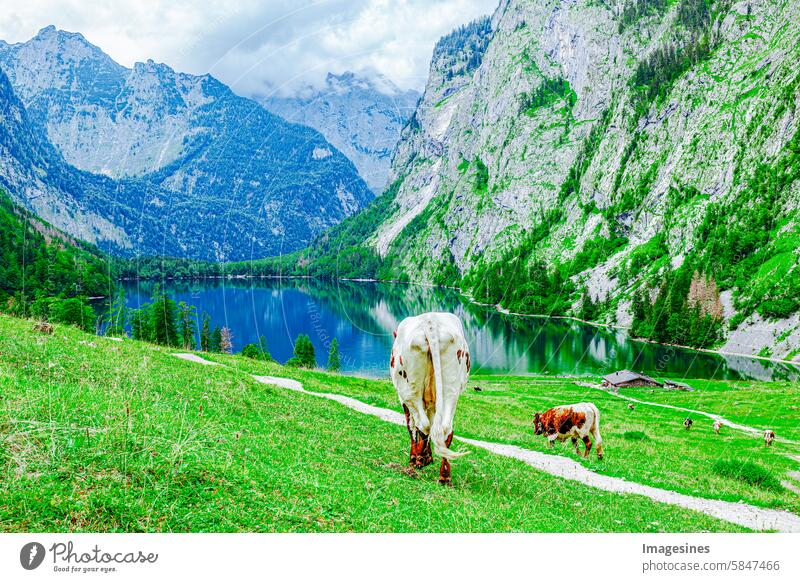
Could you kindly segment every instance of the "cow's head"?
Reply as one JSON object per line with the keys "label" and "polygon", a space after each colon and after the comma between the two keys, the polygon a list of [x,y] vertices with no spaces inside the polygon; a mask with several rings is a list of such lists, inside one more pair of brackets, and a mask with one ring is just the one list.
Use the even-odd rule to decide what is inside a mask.
{"label": "cow's head", "polygon": [[541,414],[537,412],[534,415],[534,435],[540,435],[544,434],[544,427],[541,418]]}

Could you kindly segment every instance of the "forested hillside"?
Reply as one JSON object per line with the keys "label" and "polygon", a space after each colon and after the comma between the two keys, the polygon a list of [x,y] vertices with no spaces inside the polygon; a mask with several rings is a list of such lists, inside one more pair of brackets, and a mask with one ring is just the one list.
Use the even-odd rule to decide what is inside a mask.
{"label": "forested hillside", "polygon": [[96,249],[70,237],[37,218],[28,211],[14,204],[5,192],[0,189],[0,304],[0,311],[20,316],[29,316],[76,325],[88,331],[94,331],[96,317],[86,298],[108,296],[114,288],[108,259]]}

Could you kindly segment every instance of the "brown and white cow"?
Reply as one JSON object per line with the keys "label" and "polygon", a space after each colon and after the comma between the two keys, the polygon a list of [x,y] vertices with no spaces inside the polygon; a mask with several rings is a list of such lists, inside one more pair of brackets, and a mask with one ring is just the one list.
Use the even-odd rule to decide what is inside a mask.
{"label": "brown and white cow", "polygon": [[453,451],[449,448],[453,438],[453,421],[459,396],[466,390],[470,367],[470,357],[461,322],[455,315],[447,313],[428,313],[402,320],[396,331],[390,361],[391,377],[404,411],[411,442],[410,466],[418,469],[432,463],[431,442],[436,453],[442,457],[439,483],[451,485],[451,473],[450,460],[465,454]]}
{"label": "brown and white cow", "polygon": [[580,454],[578,450],[577,439],[581,438],[585,445],[584,457],[588,457],[592,444],[589,434],[593,437],[598,459],[603,459],[602,439],[599,429],[599,411],[593,403],[581,403],[570,405],[565,405],[552,408],[542,414],[534,413],[534,435],[546,435],[550,445],[553,446],[555,440],[563,441],[567,438],[571,438],[576,454]]}
{"label": "brown and white cow", "polygon": [[764,439],[766,447],[767,446],[771,446],[776,437],[775,432],[772,430],[765,430],[764,435]]}
{"label": "brown and white cow", "polygon": [[719,434],[722,425],[721,421],[717,420],[715,420],[713,424],[713,429],[716,434]]}

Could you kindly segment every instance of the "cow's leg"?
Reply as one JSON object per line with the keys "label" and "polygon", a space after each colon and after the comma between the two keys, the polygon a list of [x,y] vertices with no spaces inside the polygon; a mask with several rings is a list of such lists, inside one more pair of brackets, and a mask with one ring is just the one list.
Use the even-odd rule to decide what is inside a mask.
{"label": "cow's leg", "polygon": [[419,465],[419,454],[420,454],[418,442],[419,442],[419,431],[414,427],[412,427],[412,422],[410,412],[407,406],[404,403],[403,408],[405,414],[407,427],[411,442],[409,466],[411,467],[415,467]]}
{"label": "cow's leg", "polygon": [[[440,470],[439,484],[448,486],[452,486],[451,473],[451,468],[450,461],[443,457],[441,465]],[[445,441],[445,445],[449,448],[453,439],[453,432],[451,431],[449,435]]]}
{"label": "cow's leg", "polygon": [[418,458],[420,468],[421,467],[425,467],[429,465],[433,462],[431,446],[429,435],[426,435],[420,432],[418,437],[421,439],[420,450]]}
{"label": "cow's leg", "polygon": [[583,437],[583,441],[585,445],[585,449],[584,458],[588,458],[592,445],[590,438],[589,439],[588,435]]}
{"label": "cow's leg", "polygon": [[577,442],[577,437],[573,437],[575,436],[571,437],[571,441],[575,452],[577,454],[579,454]]}
{"label": "cow's leg", "polygon": [[603,455],[602,438],[596,426],[592,433],[592,435],[594,442],[598,459],[601,460],[603,459]]}

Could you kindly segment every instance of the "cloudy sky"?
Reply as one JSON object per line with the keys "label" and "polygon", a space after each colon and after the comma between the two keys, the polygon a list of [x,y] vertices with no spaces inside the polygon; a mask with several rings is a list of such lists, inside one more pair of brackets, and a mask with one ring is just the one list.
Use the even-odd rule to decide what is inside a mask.
{"label": "cloudy sky", "polygon": [[499,0],[241,0],[235,3],[212,0],[143,0],[123,3],[112,0],[26,0],[15,2],[0,11],[0,38],[9,42],[25,41],[49,24],[68,31],[79,32],[122,64],[130,67],[135,62],[151,58],[181,71],[197,74],[210,73],[230,85],[241,94],[291,93],[309,84],[319,84],[328,71],[339,73],[349,70],[382,73],[400,87],[422,89],[426,80],[431,51],[437,39],[457,26],[494,10]]}

